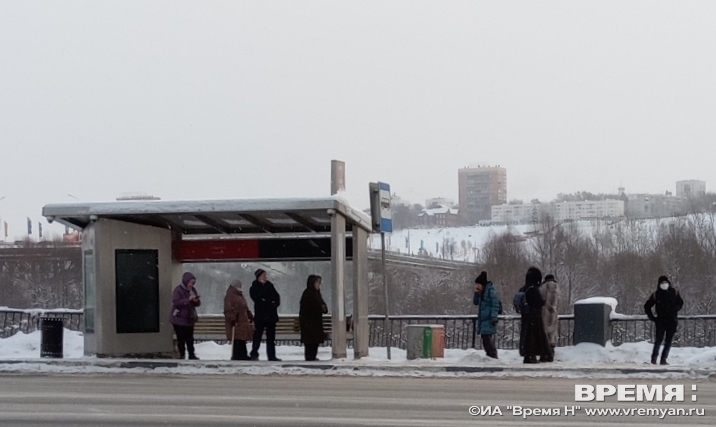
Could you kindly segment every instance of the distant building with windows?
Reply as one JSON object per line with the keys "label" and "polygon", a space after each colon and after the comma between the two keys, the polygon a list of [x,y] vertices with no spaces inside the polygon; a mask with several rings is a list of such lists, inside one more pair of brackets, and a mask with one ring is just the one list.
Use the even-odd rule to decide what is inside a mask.
{"label": "distant building with windows", "polygon": [[501,205],[507,203],[507,169],[499,166],[469,167],[458,169],[459,201],[459,211],[461,218],[465,224],[472,225],[492,218],[492,206]]}
{"label": "distant building with windows", "polygon": [[705,181],[695,180],[684,180],[676,182],[676,197],[685,199],[704,196],[706,193],[706,185]]}
{"label": "distant building with windows", "polygon": [[685,214],[685,198],[674,196],[668,192],[665,194],[647,194],[643,193],[635,194],[630,194],[627,196],[626,209],[626,216],[630,218],[660,218],[678,216]]}
{"label": "distant building with windows", "polygon": [[558,220],[573,220],[597,218],[620,218],[625,216],[625,204],[623,200],[617,200],[609,199],[607,200],[594,200],[584,201],[562,202],[554,203],[554,212],[553,216]]}
{"label": "distant building with windows", "polygon": [[460,218],[458,210],[444,205],[440,205],[436,207],[424,209],[418,214],[419,224],[423,227],[455,227],[460,225]]}
{"label": "distant building with windows", "polygon": [[552,207],[550,204],[534,203],[521,203],[519,204],[507,204],[492,206],[491,213],[492,223],[519,224],[529,223],[538,221],[544,214],[552,215]]}
{"label": "distant building with windows", "polygon": [[517,204],[505,204],[492,207],[492,223],[520,224],[538,222],[544,215],[548,215],[559,221],[602,218],[620,218],[625,216],[625,204],[623,200],[600,200],[561,202]]}

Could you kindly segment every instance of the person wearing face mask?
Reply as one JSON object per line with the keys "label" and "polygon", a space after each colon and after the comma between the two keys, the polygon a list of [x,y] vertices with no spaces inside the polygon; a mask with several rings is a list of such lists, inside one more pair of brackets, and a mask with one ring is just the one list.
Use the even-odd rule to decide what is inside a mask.
{"label": "person wearing face mask", "polygon": [[[683,301],[677,290],[671,286],[670,280],[665,276],[660,276],[658,280],[658,288],[649,298],[644,306],[645,311],[650,320],[655,322],[656,326],[656,334],[651,359],[651,364],[657,364],[660,346],[664,341],[664,348],[661,354],[660,365],[668,365],[667,361],[673,337],[677,329],[677,320],[678,312],[683,306]],[[656,317],[652,311],[653,306],[656,306]]]}

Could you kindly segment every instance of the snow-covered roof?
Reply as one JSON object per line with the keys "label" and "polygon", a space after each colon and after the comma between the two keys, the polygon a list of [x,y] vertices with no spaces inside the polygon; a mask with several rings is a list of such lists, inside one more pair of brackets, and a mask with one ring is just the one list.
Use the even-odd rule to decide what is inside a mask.
{"label": "snow-covered roof", "polygon": [[230,234],[330,232],[331,212],[340,213],[346,220],[346,226],[348,230],[354,225],[371,232],[371,220],[369,216],[357,209],[353,208],[340,196],[322,198],[250,199],[188,201],[152,201],[85,203],[51,204],[43,207],[43,215],[50,221],[55,221],[78,228],[84,228],[92,222],[102,218],[106,218],[171,229],[184,234]]}
{"label": "snow-covered roof", "polygon": [[420,216],[425,216],[423,215],[432,216],[438,214],[444,214],[448,213],[456,215],[458,214],[458,209],[451,208],[442,204],[438,205],[438,207],[427,209],[423,209],[419,215]]}
{"label": "snow-covered roof", "polygon": [[611,306],[613,312],[616,312],[617,300],[612,297],[592,297],[575,301],[574,305],[581,304],[603,304]]}

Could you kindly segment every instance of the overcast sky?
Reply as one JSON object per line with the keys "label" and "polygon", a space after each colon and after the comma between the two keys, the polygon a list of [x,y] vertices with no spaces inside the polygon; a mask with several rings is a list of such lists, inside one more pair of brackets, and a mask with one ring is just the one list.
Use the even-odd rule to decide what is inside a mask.
{"label": "overcast sky", "polygon": [[10,239],[25,234],[27,215],[37,224],[44,204],[80,201],[111,201],[124,192],[143,191],[166,200],[322,196],[329,194],[330,159],[346,161],[348,198],[360,209],[368,206],[368,182],[383,180],[399,195],[418,204],[435,195],[457,198],[457,169],[475,163],[506,166],[508,173],[508,198],[552,200],[558,192],[614,192],[621,183],[630,192],[672,192],[678,179],[703,179],[711,191],[716,185],[716,1],[677,1],[403,1],[319,2],[95,1],[0,1],[0,198],[0,217],[10,223]]}

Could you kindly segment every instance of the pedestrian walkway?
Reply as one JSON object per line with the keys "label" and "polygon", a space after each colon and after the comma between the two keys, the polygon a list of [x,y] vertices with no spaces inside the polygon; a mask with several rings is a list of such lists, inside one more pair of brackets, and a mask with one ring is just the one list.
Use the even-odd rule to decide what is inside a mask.
{"label": "pedestrian walkway", "polygon": [[649,365],[580,366],[552,364],[532,365],[488,365],[482,366],[451,364],[431,361],[405,362],[397,364],[375,361],[338,360],[321,362],[215,361],[204,361],[141,359],[105,359],[84,358],[80,359],[50,359],[0,360],[0,373],[143,373],[189,375],[203,374],[292,375],[319,375],[425,377],[485,376],[578,378],[615,378],[624,377],[647,378],[716,378],[716,369],[672,366],[665,367]]}

